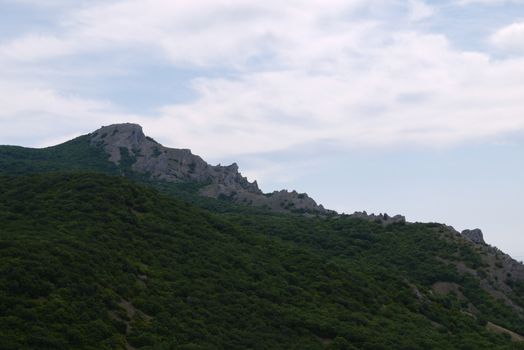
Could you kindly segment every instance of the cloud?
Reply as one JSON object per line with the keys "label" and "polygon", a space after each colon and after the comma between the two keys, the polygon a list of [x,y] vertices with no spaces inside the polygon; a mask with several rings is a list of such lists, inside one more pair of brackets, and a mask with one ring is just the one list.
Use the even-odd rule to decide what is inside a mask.
{"label": "cloud", "polygon": [[[27,84],[28,88],[14,89],[4,86],[4,124],[8,124],[8,115],[27,120],[49,120],[53,126],[63,119],[72,131],[77,120],[84,120],[81,125],[98,125],[127,120],[143,123],[148,132],[168,145],[193,148],[199,154],[215,156],[279,151],[307,144],[329,142],[345,148],[447,147],[461,143],[495,138],[523,129],[524,60],[518,57],[496,61],[486,54],[464,51],[450,45],[445,36],[420,30],[416,23],[437,13],[423,2],[413,0],[406,6],[395,1],[292,0],[276,6],[270,2],[249,2],[237,0],[168,1],[164,0],[128,0],[94,5],[65,13],[58,33],[28,34],[0,44],[0,59],[14,67],[44,67],[59,58],[91,55],[100,56],[99,64],[116,52],[128,57],[145,56],[152,67],[159,62],[168,62],[171,67],[195,69],[199,73],[191,80],[195,98],[179,103],[167,101],[158,106],[154,115],[142,116],[121,114],[116,106],[85,97],[74,97],[61,91],[74,91],[74,85],[83,82],[72,78],[68,89],[54,86],[52,79]],[[515,37],[516,29],[501,29],[499,37]],[[122,69],[131,72],[135,67],[124,59]],[[395,18],[383,18],[378,11],[396,13]]]}
{"label": "cloud", "polygon": [[43,8],[51,8],[55,7],[56,8],[72,7],[79,8],[79,6],[92,5],[96,3],[100,3],[104,0],[78,0],[73,3],[68,0],[48,0],[44,1],[36,0],[0,0],[0,4],[11,5],[15,4],[16,5],[22,5],[35,7],[35,6]]}
{"label": "cloud", "polygon": [[514,23],[508,26],[502,28],[497,31],[490,37],[490,41],[496,46],[501,49],[513,52],[524,52],[524,22],[520,22],[518,23]]}
{"label": "cloud", "polygon": [[20,61],[24,62],[31,61],[38,61],[74,53],[76,48],[72,43],[65,41],[53,36],[45,35],[27,35],[29,36],[22,37],[0,46],[0,58],[11,61]]}
{"label": "cloud", "polygon": [[339,26],[349,27],[350,23],[345,23],[352,12],[366,4],[364,0],[331,0],[328,5],[319,0],[289,1],[277,6],[268,2],[247,2],[240,0],[223,0],[181,1],[153,0],[147,1],[129,0],[96,5],[78,10],[64,16],[61,27],[63,33],[60,37],[51,35],[32,36],[19,38],[0,47],[0,54],[14,50],[27,55],[16,57],[58,57],[72,53],[99,52],[118,49],[152,50],[164,55],[174,64],[190,66],[239,66],[251,59],[266,55],[283,45],[295,45],[297,37],[304,37],[315,41],[314,35],[327,34],[330,29]]}
{"label": "cloud", "polygon": [[425,2],[416,0],[411,0],[409,1],[410,11],[409,18],[413,21],[418,21],[426,19],[434,15],[436,10],[432,7],[426,4]]}
{"label": "cloud", "polygon": [[460,5],[473,5],[477,4],[486,5],[499,5],[507,3],[522,4],[524,3],[524,0],[455,0],[456,3]]}
{"label": "cloud", "polygon": [[211,154],[253,153],[286,149],[302,144],[326,140],[337,143],[342,148],[385,148],[402,146],[445,147],[473,140],[490,138],[524,128],[524,119],[521,113],[524,108],[522,97],[524,93],[524,59],[495,63],[482,54],[454,52],[443,37],[405,33],[394,37],[389,45],[369,52],[365,63],[349,64],[343,60],[328,71],[315,74],[293,70],[253,73],[238,79],[200,79],[195,86],[199,98],[194,102],[163,107],[160,118],[154,132],[179,144],[190,144],[200,152]]}
{"label": "cloud", "polygon": [[140,120],[134,116],[122,114],[111,103],[87,99],[72,95],[66,95],[52,89],[10,81],[1,81],[0,86],[0,126],[0,138],[2,144],[19,144],[36,147],[53,145],[79,135],[78,131],[85,133],[92,131],[93,126],[101,126],[111,120],[118,122],[123,122],[127,120]]}

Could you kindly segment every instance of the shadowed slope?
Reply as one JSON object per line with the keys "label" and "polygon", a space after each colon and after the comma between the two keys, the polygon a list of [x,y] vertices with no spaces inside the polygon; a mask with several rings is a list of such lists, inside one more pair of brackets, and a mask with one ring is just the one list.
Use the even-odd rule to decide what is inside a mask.
{"label": "shadowed slope", "polygon": [[[522,335],[522,317],[481,289],[475,276],[462,274],[447,260],[460,261],[474,271],[482,270],[482,258],[470,241],[457,242],[439,225],[384,225],[346,217],[329,219],[270,214],[230,214],[219,216],[167,197],[123,178],[89,174],[51,174],[0,178],[0,333],[0,349],[122,349],[129,346],[139,349],[299,349],[379,349],[428,348],[523,349],[504,336],[488,332],[485,327],[486,320]],[[431,285],[437,281],[449,281],[461,286],[465,301],[453,294],[443,295],[431,293]],[[469,303],[478,311],[466,314]]]}

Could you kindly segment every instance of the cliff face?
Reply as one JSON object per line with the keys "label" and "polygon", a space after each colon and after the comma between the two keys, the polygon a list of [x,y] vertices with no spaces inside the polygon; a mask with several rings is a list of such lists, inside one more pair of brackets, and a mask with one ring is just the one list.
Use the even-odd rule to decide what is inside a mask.
{"label": "cliff face", "polygon": [[406,218],[401,215],[390,216],[386,213],[382,214],[369,214],[365,211],[361,212],[356,212],[348,216],[355,218],[361,219],[374,222],[380,223],[383,225],[387,225],[397,223],[406,224]]}
{"label": "cliff face", "polygon": [[462,231],[461,234],[470,240],[475,243],[482,244],[486,244],[484,240],[482,231],[479,229],[474,229],[470,230],[468,229]]}
{"label": "cliff face", "polygon": [[329,212],[305,194],[300,194],[295,191],[281,191],[265,194],[260,190],[256,182],[249,182],[238,170],[238,165],[234,163],[228,166],[211,166],[200,157],[191,153],[190,149],[176,149],[163,146],[144,134],[141,125],[127,123],[107,126],[103,127],[91,134],[91,146],[102,147],[109,156],[109,160],[118,165],[129,163],[133,171],[143,174],[147,174],[154,179],[170,182],[193,182],[205,185],[201,190],[202,195],[214,198],[227,198],[238,203],[269,208],[274,211],[298,211],[307,212],[325,213]]}

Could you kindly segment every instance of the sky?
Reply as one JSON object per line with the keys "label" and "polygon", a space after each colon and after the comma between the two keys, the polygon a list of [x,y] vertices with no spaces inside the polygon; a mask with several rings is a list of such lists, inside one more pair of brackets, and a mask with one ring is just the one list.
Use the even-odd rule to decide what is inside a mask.
{"label": "sky", "polygon": [[129,122],[141,123],[146,133],[168,147],[189,148],[212,164],[238,162],[241,172],[267,192],[283,188],[306,192],[326,207],[348,213],[359,211],[405,215],[409,221],[440,222],[454,226],[458,230],[481,227],[487,242],[524,261],[524,221],[522,216],[524,191],[524,0],[294,0],[282,1],[216,0],[0,0],[0,143],[44,148],[114,123]]}

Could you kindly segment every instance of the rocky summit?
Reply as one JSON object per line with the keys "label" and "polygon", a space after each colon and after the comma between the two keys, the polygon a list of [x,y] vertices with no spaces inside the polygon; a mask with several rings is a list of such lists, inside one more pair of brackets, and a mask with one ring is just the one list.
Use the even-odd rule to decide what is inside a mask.
{"label": "rocky summit", "polygon": [[144,134],[141,125],[129,123],[104,126],[90,135],[90,144],[95,147],[103,148],[109,156],[109,160],[119,166],[129,166],[135,172],[149,176],[153,179],[162,181],[183,183],[188,182],[201,184],[200,195],[215,198],[228,199],[236,203],[268,208],[277,212],[297,212],[326,214],[330,212],[310,198],[307,194],[284,190],[266,194],[260,190],[256,181],[250,182],[242,176],[236,163],[227,166],[211,165],[198,156],[193,154],[189,149],[178,149],[165,147]]}
{"label": "rocky summit", "polygon": [[478,229],[473,229],[471,230],[467,229],[462,231],[461,234],[475,243],[482,244],[486,244],[484,240],[482,231],[481,230],[477,228]]}

